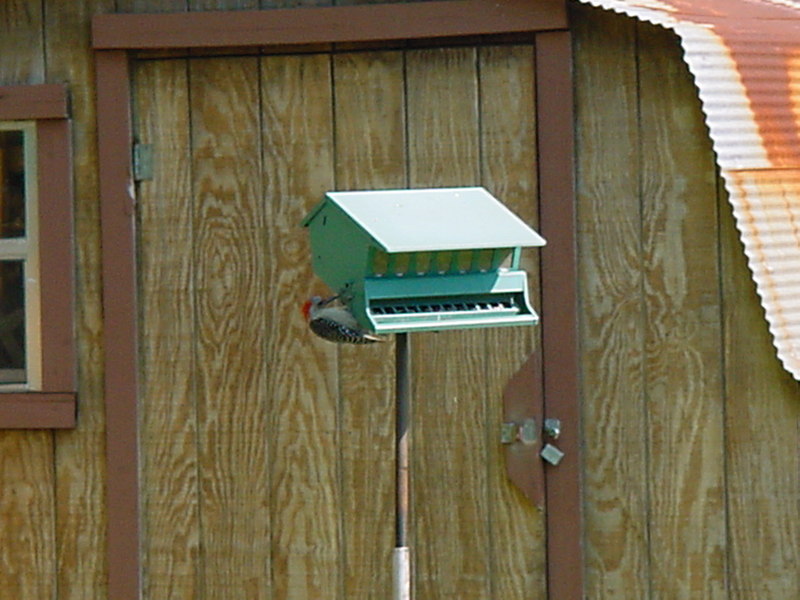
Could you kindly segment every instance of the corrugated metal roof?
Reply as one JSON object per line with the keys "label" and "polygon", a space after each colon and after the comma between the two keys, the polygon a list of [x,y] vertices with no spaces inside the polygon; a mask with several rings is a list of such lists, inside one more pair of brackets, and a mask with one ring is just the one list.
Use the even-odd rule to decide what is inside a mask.
{"label": "corrugated metal roof", "polygon": [[790,0],[579,0],[584,3],[614,11],[672,29],[679,35],[685,52],[684,58],[695,79],[717,158],[761,301],[764,307],[779,358],[794,378],[800,380],[800,1]]}

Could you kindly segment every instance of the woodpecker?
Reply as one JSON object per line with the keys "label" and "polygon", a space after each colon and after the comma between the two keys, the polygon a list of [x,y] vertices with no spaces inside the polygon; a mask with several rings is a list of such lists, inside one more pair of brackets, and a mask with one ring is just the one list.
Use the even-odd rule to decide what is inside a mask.
{"label": "woodpecker", "polygon": [[361,327],[355,318],[347,308],[336,306],[326,306],[339,296],[335,296],[325,299],[315,296],[305,302],[302,307],[302,312],[309,324],[310,329],[318,336],[329,341],[340,343],[365,344],[385,341],[385,340],[368,332]]}

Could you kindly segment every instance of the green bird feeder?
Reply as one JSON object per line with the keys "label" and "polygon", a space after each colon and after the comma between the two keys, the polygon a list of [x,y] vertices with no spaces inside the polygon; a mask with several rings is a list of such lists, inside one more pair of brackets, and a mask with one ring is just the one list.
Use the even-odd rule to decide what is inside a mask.
{"label": "green bird feeder", "polygon": [[302,224],[309,229],[314,272],[340,297],[363,327],[378,334],[537,324],[538,317],[530,305],[526,272],[519,268],[521,248],[545,245],[545,240],[482,187],[408,190],[331,192],[307,215]]}

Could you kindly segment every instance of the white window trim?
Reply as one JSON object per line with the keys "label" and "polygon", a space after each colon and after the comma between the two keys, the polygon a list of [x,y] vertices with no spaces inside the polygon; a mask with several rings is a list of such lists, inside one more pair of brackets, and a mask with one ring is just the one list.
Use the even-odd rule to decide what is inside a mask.
{"label": "white window trim", "polygon": [[0,131],[22,131],[25,174],[25,237],[17,239],[0,239],[0,260],[23,260],[25,308],[25,331],[26,381],[22,383],[2,383],[3,376],[0,372],[0,391],[25,391],[40,390],[42,386],[41,325],[41,299],[40,292],[38,210],[38,171],[37,132],[36,121],[0,121]]}

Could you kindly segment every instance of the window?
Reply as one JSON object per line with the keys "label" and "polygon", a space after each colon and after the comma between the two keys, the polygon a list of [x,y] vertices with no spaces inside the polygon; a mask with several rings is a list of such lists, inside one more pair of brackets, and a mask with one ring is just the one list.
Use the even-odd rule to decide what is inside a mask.
{"label": "window", "polygon": [[39,368],[37,336],[38,324],[36,317],[39,304],[37,245],[35,122],[0,122],[0,384],[9,389],[9,384],[18,384],[22,389],[41,388],[41,373]]}
{"label": "window", "polygon": [[0,87],[0,428],[54,428],[73,427],[75,423],[75,357],[73,323],[73,267],[71,169],[66,89],[59,85]]}

